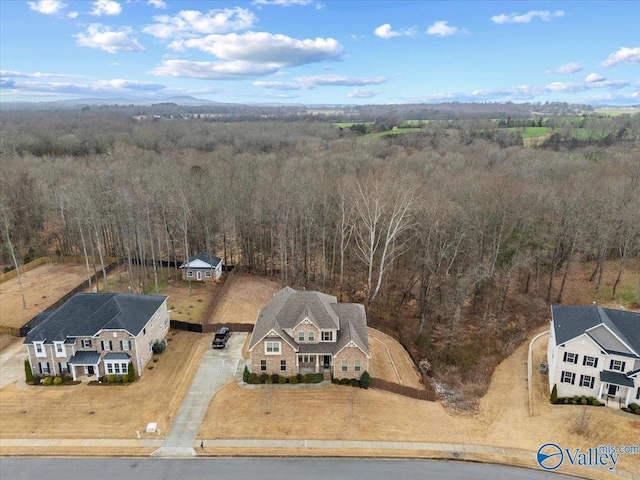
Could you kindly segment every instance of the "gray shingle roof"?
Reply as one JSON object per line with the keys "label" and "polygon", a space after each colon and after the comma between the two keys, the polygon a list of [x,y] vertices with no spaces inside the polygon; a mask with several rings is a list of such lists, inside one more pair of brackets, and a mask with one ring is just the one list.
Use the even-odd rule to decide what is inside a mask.
{"label": "gray shingle roof", "polygon": [[604,325],[630,347],[640,356],[640,313],[603,308],[596,305],[584,306],[574,306],[552,305],[552,315],[557,346],[581,335],[590,329],[599,325]]}
{"label": "gray shingle roof", "polygon": [[199,260],[209,264],[213,267],[216,267],[222,260],[222,259],[206,251],[203,251],[191,257],[185,262],[182,263],[179,268],[187,268],[188,264],[196,260]]}
{"label": "gray shingle roof", "polygon": [[[355,304],[337,303],[336,297],[315,291],[297,291],[289,287],[286,287],[276,293],[260,311],[251,338],[249,348],[252,348],[273,330],[301,353],[336,353],[352,341],[369,356],[368,339],[365,311],[363,305]],[[338,330],[336,343],[299,344],[287,334],[286,330],[292,329],[300,323],[306,317],[321,330]]]}
{"label": "gray shingle roof", "polygon": [[600,374],[600,381],[613,384],[628,387],[634,387],[634,381],[630,378],[629,378],[624,374],[619,372],[607,371],[601,371]]}
{"label": "gray shingle roof", "polygon": [[102,329],[125,330],[135,336],[139,333],[153,315],[167,298],[166,296],[113,293],[79,293],[74,296],[29,332],[24,342],[28,344],[34,341],[43,341],[48,344],[57,341],[64,341],[70,337],[92,336]]}

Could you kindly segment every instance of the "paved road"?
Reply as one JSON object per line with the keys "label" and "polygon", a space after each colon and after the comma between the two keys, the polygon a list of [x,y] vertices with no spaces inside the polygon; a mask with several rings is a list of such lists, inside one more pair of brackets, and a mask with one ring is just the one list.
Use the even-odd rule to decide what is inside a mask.
{"label": "paved road", "polygon": [[196,456],[193,447],[197,440],[197,435],[209,404],[213,395],[223,387],[234,380],[239,364],[242,359],[241,350],[247,334],[243,333],[233,333],[229,339],[227,347],[221,350],[209,348],[205,354],[173,423],[160,449],[154,453],[154,456]]}
{"label": "paved road", "polygon": [[352,480],[356,479],[379,480],[399,479],[406,480],[420,479],[477,480],[558,480],[574,478],[542,471],[503,466],[472,463],[437,461],[402,460],[342,459],[293,459],[287,458],[259,459],[255,458],[185,459],[116,459],[94,458],[84,459],[18,458],[3,458],[0,462],[0,478],[16,480],[42,480],[67,480],[71,478],[89,478],[93,480],[135,478],[139,480],[152,480],[177,479],[184,480],[210,478],[221,480],[253,479],[270,480],[304,479],[309,480]]}

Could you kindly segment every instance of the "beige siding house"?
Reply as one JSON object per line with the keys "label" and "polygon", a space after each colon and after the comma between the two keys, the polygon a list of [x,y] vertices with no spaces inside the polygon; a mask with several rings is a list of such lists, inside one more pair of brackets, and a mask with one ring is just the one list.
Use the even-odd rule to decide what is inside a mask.
{"label": "beige siding house", "polygon": [[219,279],[222,274],[222,259],[205,251],[199,253],[196,255],[191,257],[179,267],[182,272],[182,280],[205,281],[213,281]]}
{"label": "beige siding house", "polygon": [[106,293],[80,293],[75,295],[55,312],[43,315],[38,325],[29,332],[24,342],[33,373],[42,376],[58,376],[68,373],[75,380],[85,377],[89,380],[111,374],[118,375],[127,374],[130,361],[134,365],[137,375],[142,375],[146,363],[151,359],[153,343],[164,339],[169,327],[169,316],[166,304],[167,296]]}
{"label": "beige siding house", "polygon": [[602,308],[594,304],[590,306],[564,306],[554,305],[551,310],[552,316],[547,355],[549,370],[549,384],[550,392],[557,385],[558,396],[562,397],[578,395],[592,396],[612,406],[627,406],[632,402],[640,403],[640,314],[626,311]]}
{"label": "beige siding house", "polygon": [[249,345],[252,372],[259,374],[263,373],[289,376],[301,373],[323,373],[326,378],[359,378],[363,372],[369,369],[370,354],[365,311],[363,305],[348,303],[338,303],[336,297],[315,291],[297,291],[289,287],[285,287],[274,295],[271,299],[259,312]]}

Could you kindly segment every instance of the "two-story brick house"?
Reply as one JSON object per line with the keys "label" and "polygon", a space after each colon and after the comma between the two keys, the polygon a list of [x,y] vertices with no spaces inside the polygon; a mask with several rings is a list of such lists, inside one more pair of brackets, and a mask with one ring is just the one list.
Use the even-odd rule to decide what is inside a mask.
{"label": "two-story brick house", "polygon": [[146,363],[152,358],[152,346],[155,341],[163,340],[169,328],[169,316],[166,305],[167,296],[108,293],[80,293],[75,295],[53,313],[43,314],[40,323],[27,334],[24,343],[27,348],[29,361],[34,374],[57,376],[69,373],[74,378],[126,374],[130,362],[134,365],[137,374],[142,375]]}
{"label": "two-story brick house", "polygon": [[362,373],[369,369],[370,354],[365,311],[363,305],[350,303],[338,303],[336,297],[315,291],[296,291],[288,286],[276,293],[263,308],[259,311],[249,345],[252,372],[289,376],[301,373],[323,373],[328,378],[359,378]]}
{"label": "two-story brick house", "polygon": [[609,400],[609,404],[627,406],[633,402],[640,403],[640,313],[604,308],[594,305],[588,306],[568,306],[554,305],[551,309],[552,318],[547,353],[549,369],[549,391],[556,385],[559,396],[568,396],[581,395],[592,396],[602,401]]}

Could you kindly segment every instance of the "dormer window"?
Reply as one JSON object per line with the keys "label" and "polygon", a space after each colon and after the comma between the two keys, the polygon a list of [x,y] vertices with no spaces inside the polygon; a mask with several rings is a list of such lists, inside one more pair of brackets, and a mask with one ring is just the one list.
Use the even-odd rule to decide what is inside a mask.
{"label": "dormer window", "polygon": [[36,357],[46,357],[46,354],[44,350],[44,342],[34,342],[34,346],[35,354]]}
{"label": "dormer window", "polygon": [[331,331],[323,331],[322,334],[322,341],[325,342],[332,342],[333,340],[333,332]]}

